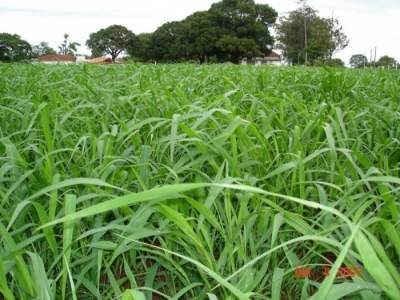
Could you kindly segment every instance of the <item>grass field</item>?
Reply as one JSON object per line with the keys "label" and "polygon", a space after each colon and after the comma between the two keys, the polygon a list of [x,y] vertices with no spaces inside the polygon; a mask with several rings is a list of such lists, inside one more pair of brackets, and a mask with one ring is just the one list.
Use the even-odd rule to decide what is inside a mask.
{"label": "grass field", "polygon": [[[79,66],[0,64],[0,299],[171,299],[175,300],[202,299],[314,299],[400,299],[400,206],[400,72],[387,70],[335,70],[320,68],[257,67],[228,65],[201,66],[189,64],[167,65],[83,65]],[[356,277],[337,278],[337,271],[347,267],[360,270]],[[310,270],[310,277],[293,277],[302,266]],[[323,274],[330,267],[330,277]]]}

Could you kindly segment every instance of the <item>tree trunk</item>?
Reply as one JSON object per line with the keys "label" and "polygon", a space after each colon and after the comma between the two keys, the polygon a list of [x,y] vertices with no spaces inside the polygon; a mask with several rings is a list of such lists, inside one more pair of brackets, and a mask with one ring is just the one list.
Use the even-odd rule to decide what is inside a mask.
{"label": "tree trunk", "polygon": [[239,64],[239,60],[240,54],[232,54],[231,57],[231,62],[235,64]]}
{"label": "tree trunk", "polygon": [[200,55],[198,55],[198,57],[200,64],[203,64],[205,60],[205,57]]}

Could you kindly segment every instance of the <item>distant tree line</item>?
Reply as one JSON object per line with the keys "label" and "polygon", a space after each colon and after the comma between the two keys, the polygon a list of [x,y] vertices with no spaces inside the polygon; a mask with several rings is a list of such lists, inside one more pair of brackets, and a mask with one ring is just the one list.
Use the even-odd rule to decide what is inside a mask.
{"label": "distant tree line", "polygon": [[111,55],[114,60],[120,53],[125,52],[138,61],[165,61],[196,60],[202,63],[212,61],[230,61],[237,64],[242,57],[260,56],[262,53],[269,54],[274,43],[274,39],[271,34],[270,29],[275,23],[278,15],[276,11],[267,4],[257,4],[252,0],[224,0],[217,3],[212,4],[209,10],[197,12],[180,21],[167,22],[159,27],[153,33],[142,33],[137,36],[123,26],[114,25],[91,34],[86,44],[93,54]]}
{"label": "distant tree line", "polygon": [[[275,48],[282,50],[283,59],[290,65],[317,65],[321,62],[328,66],[335,67],[344,67],[344,61],[332,57],[335,53],[345,48],[349,43],[337,18],[323,18],[318,15],[318,11],[309,6],[306,0],[298,0],[299,7],[285,14],[276,25],[278,14],[272,7],[266,4],[256,4],[254,0],[223,0],[211,5],[209,10],[196,12],[190,15],[183,20],[167,22],[159,27],[153,32],[136,35],[130,30],[120,25],[113,25],[90,34],[86,44],[94,57],[109,55],[113,61],[119,56],[142,62],[154,61],[165,62],[171,62],[195,60],[200,63],[229,61],[233,63],[239,63],[242,58],[267,55]],[[57,54],[56,50],[52,48],[45,41],[33,46],[15,34],[0,33],[0,61],[7,62],[13,62],[25,60],[48,54]],[[362,55],[353,55],[350,61],[350,65],[355,68],[378,66],[389,68],[397,66],[397,62],[392,58],[384,56],[372,64]],[[65,34],[63,43],[58,47],[58,54],[76,54],[79,43],[68,41],[69,34]],[[270,34],[273,27],[277,33],[275,38]]]}
{"label": "distant tree line", "polygon": [[385,68],[389,69],[400,68],[400,64],[393,58],[386,55],[383,56],[378,59],[378,61],[368,61],[367,57],[363,54],[355,54],[350,58],[349,62],[352,68]]}
{"label": "distant tree line", "polygon": [[[275,24],[278,16],[277,12],[267,4],[257,4],[251,0],[223,0],[217,3],[212,4],[209,10],[197,12],[180,21],[167,22],[159,27],[153,33],[143,33],[136,36],[124,27],[115,25],[92,34],[86,44],[95,53],[109,54],[115,59],[109,48],[115,48],[122,49],[137,61],[149,61],[153,60],[162,61],[196,60],[201,63],[213,61],[217,62],[226,61],[237,63],[244,57],[251,57],[269,55],[276,41],[269,30],[274,27],[277,33],[277,48],[282,49],[284,59],[290,64],[310,64],[314,61],[323,61],[327,64],[344,66],[344,63],[332,59],[333,54],[345,48],[349,42],[343,32],[338,19],[328,19],[319,17],[316,10],[310,7],[305,0],[299,1],[300,7],[294,11],[288,13],[279,24]],[[117,30],[126,32],[132,42],[125,45],[112,41],[109,37],[114,36]]]}
{"label": "distant tree line", "polygon": [[69,35],[65,33],[63,43],[59,47],[59,52],[49,46],[48,42],[41,42],[37,45],[30,45],[27,41],[23,40],[20,36],[16,34],[12,35],[8,33],[0,33],[0,61],[5,62],[18,62],[33,59],[44,55],[53,54],[60,54],[67,55],[65,54],[75,55],[77,51],[77,46],[82,46],[76,42],[68,42]]}

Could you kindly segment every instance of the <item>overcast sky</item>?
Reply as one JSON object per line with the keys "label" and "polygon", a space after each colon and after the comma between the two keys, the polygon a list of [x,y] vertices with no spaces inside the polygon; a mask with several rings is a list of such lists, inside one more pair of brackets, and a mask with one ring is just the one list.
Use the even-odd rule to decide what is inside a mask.
{"label": "overcast sky", "polygon": [[[4,32],[19,35],[33,45],[37,44],[42,41],[48,42],[50,46],[58,50],[57,46],[62,44],[64,32],[69,34],[69,41],[77,42],[83,45],[77,51],[83,54],[90,54],[90,50],[86,49],[85,43],[91,33],[115,24],[125,26],[136,34],[144,32],[152,32],[164,23],[171,21],[178,21],[195,12],[208,9],[216,0],[122,0],[115,1],[75,0],[62,1],[47,0],[0,0],[0,33]],[[400,62],[400,0],[308,0],[309,5],[319,11],[320,16],[331,17],[333,12],[339,19],[350,42],[348,47],[333,56],[340,58],[347,64],[352,54],[365,54],[370,59],[370,50],[377,47],[377,59],[384,55],[388,55]],[[298,6],[295,0],[256,0],[256,3],[268,4],[280,14],[288,11],[295,10]]]}

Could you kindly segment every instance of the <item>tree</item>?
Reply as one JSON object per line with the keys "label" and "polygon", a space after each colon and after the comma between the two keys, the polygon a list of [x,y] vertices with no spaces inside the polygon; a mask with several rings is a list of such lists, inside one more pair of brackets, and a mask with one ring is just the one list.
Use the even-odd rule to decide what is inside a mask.
{"label": "tree", "polygon": [[59,54],[65,55],[69,54],[70,55],[74,55],[77,51],[77,46],[81,46],[80,44],[76,42],[72,42],[68,43],[68,39],[69,35],[68,34],[64,34],[64,40],[62,44],[58,47],[59,49]]}
{"label": "tree", "polygon": [[157,28],[156,32],[153,32],[150,38],[149,45],[148,54],[151,59],[162,61],[176,60],[185,57],[185,49],[177,44],[177,36],[178,26],[182,22],[174,21],[172,22],[168,22]]}
{"label": "tree", "polygon": [[125,27],[120,25],[113,25],[106,28],[90,34],[89,38],[86,42],[86,46],[92,51],[92,55],[96,56],[107,55],[111,55],[113,62],[120,54],[127,53],[132,54],[136,53],[139,47],[139,39],[133,32],[129,30]]}
{"label": "tree", "polygon": [[237,64],[241,57],[259,56],[270,53],[274,40],[269,30],[276,22],[277,12],[268,5],[260,4],[255,4],[254,0],[223,0],[212,5],[208,11],[197,12],[180,21],[169,22],[162,25],[155,32],[138,35],[141,43],[135,54],[140,60],[147,60],[152,59],[164,61],[184,59],[195,59],[202,63],[212,58],[220,61],[229,60]]}
{"label": "tree", "polygon": [[377,62],[378,66],[380,66],[386,68],[395,68],[397,63],[395,59],[386,55],[384,56],[382,56]]}
{"label": "tree", "polygon": [[349,62],[352,68],[361,68],[368,67],[369,65],[368,61],[366,56],[362,54],[355,54],[357,55],[352,55]]}
{"label": "tree", "polygon": [[177,29],[177,42],[184,50],[186,58],[193,58],[198,60],[202,64],[212,56],[216,51],[216,44],[221,34],[221,31],[217,24],[213,19],[211,14],[207,11],[200,11],[188,16],[182,23],[181,21]]}
{"label": "tree", "polygon": [[297,2],[303,5],[297,9],[286,14],[280,21],[276,27],[277,33],[278,48],[282,49],[285,60],[292,64],[305,64],[310,60],[322,60],[331,59],[333,54],[345,48],[349,43],[346,36],[342,31],[342,28],[339,23],[338,19],[321,18],[317,15],[318,11],[310,7],[305,0]]}
{"label": "tree", "polygon": [[15,34],[13,35],[6,33],[0,33],[0,61],[7,62],[16,62],[31,58],[32,48],[30,44],[26,41],[21,39],[20,36]]}
{"label": "tree", "polygon": [[275,24],[278,15],[276,11],[268,5],[264,4],[257,4],[252,0],[223,0],[212,5],[208,12],[211,14],[211,19],[216,23],[219,28],[218,38],[215,44],[215,55],[221,59],[228,59],[234,63],[238,63],[241,57],[245,57],[260,56],[262,53],[269,54],[271,46],[274,44],[274,39],[270,33],[269,29]]}
{"label": "tree", "polygon": [[324,61],[324,63],[326,66],[333,67],[343,67],[345,66],[343,61],[341,59],[337,58],[333,59],[329,59]]}
{"label": "tree", "polygon": [[46,42],[42,42],[32,47],[32,56],[34,57],[38,57],[49,54],[57,54],[56,50],[48,46],[50,45]]}
{"label": "tree", "polygon": [[147,62],[152,59],[151,55],[151,45],[150,45],[153,33],[142,33],[137,36],[139,40],[139,45],[136,49],[132,54],[139,60],[137,61]]}
{"label": "tree", "polygon": [[346,35],[342,32],[343,28],[340,24],[338,19],[336,18],[337,19],[330,18],[332,19],[327,19],[328,21],[329,30],[331,34],[331,44],[330,53],[330,57],[331,59],[332,55],[344,49],[348,46],[349,42]]}

